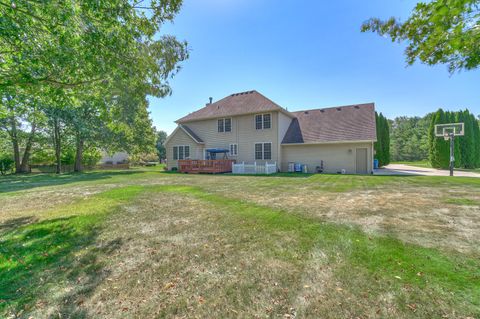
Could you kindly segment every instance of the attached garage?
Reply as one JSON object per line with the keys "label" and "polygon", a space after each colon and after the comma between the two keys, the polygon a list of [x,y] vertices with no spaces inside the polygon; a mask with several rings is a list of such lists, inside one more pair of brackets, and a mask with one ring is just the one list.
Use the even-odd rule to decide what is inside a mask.
{"label": "attached garage", "polygon": [[323,172],[328,173],[369,174],[373,172],[374,146],[376,139],[375,108],[373,103],[302,111],[291,113],[296,117],[292,121],[283,139],[281,147],[281,171],[288,171],[289,163],[297,163],[307,165],[308,172],[317,172],[317,167],[321,167],[323,162]]}
{"label": "attached garage", "polygon": [[328,173],[338,173],[344,171],[348,174],[369,174],[373,168],[373,147],[372,142],[365,142],[361,143],[346,143],[324,144],[304,144],[282,145],[282,163],[281,167],[282,171],[288,171],[288,163],[298,163],[306,165],[309,172],[316,172],[316,167],[321,167],[323,162],[323,172]]}

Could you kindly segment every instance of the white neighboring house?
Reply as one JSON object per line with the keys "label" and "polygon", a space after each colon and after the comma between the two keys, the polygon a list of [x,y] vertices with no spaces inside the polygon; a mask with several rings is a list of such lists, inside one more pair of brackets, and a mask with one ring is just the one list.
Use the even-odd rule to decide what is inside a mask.
{"label": "white neighboring house", "polygon": [[100,161],[101,164],[123,164],[128,162],[129,158],[129,156],[127,152],[118,152],[111,154],[110,154],[105,151],[101,151],[102,155],[102,157]]}

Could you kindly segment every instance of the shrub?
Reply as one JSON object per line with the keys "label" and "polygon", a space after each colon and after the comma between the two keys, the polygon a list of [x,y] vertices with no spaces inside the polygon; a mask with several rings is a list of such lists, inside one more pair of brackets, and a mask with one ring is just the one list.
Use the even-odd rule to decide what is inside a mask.
{"label": "shrub", "polygon": [[7,154],[3,153],[5,154],[0,154],[0,173],[1,175],[5,175],[8,173],[14,172],[13,171],[14,165],[14,161],[11,155],[9,154]]}

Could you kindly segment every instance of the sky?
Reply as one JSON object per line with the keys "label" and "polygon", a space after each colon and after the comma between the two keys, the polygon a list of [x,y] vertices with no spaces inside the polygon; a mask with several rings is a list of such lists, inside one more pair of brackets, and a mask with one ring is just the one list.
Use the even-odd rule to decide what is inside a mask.
{"label": "sky", "polygon": [[170,34],[188,42],[190,50],[190,58],[181,64],[182,70],[169,82],[173,91],[171,96],[162,99],[150,98],[150,113],[156,128],[171,133],[176,127],[174,121],[193,111],[205,106],[210,96],[215,101],[233,93],[255,89],[289,111],[374,102],[377,110],[390,118],[401,116],[422,116],[441,107],[449,110],[468,109],[477,115],[480,114],[480,70],[449,74],[446,65],[428,66],[418,62],[412,66],[407,66],[404,54],[405,44],[393,43],[390,39],[371,33],[360,33],[361,24],[370,17],[388,18],[392,16],[405,20],[410,14],[417,0],[338,0],[334,1],[320,0],[184,0],[183,8],[173,23],[162,27],[162,34]]}

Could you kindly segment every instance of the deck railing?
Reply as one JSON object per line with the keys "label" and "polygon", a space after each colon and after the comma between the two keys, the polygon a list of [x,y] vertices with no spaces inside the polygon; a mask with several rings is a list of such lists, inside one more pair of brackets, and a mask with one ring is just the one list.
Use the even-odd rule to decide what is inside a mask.
{"label": "deck railing", "polygon": [[225,173],[232,172],[232,166],[235,162],[235,160],[223,159],[218,160],[178,160],[178,168],[180,172],[189,173]]}
{"label": "deck railing", "polygon": [[272,174],[277,172],[277,166],[276,162],[272,163],[267,162],[263,164],[258,164],[255,162],[252,164],[246,164],[243,162],[237,164],[233,164],[233,173],[236,174]]}

